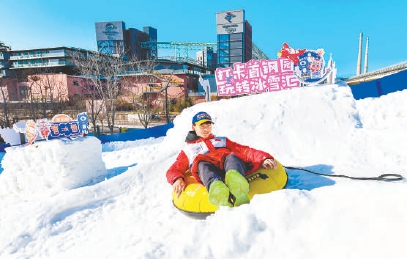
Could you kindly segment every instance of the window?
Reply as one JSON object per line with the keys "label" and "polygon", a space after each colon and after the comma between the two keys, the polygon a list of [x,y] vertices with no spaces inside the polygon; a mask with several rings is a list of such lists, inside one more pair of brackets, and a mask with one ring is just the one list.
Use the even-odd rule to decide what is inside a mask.
{"label": "window", "polygon": [[242,49],[231,49],[230,51],[230,55],[236,56],[237,55],[242,55],[243,52]]}
{"label": "window", "polygon": [[24,99],[27,98],[28,94],[28,88],[25,86],[20,86],[19,89],[20,93],[20,97]]}
{"label": "window", "polygon": [[243,45],[242,42],[243,41],[238,41],[236,42],[230,42],[230,48],[233,49],[239,48],[241,49]]}
{"label": "window", "polygon": [[229,56],[229,50],[225,50],[221,49],[219,50],[218,51],[218,55],[221,56]]}
{"label": "window", "polygon": [[221,63],[229,63],[229,57],[225,56],[223,56],[219,57],[220,64]]}
{"label": "window", "polygon": [[243,62],[243,60],[242,56],[231,56],[230,59],[231,63],[239,62]]}
{"label": "window", "polygon": [[218,44],[219,48],[220,49],[228,49],[229,47],[229,42],[221,42]]}
{"label": "window", "polygon": [[230,41],[242,41],[243,37],[243,34],[241,33],[237,33],[239,34],[230,34]]}
{"label": "window", "polygon": [[218,42],[222,42],[229,41],[229,34],[219,34],[218,37]]}

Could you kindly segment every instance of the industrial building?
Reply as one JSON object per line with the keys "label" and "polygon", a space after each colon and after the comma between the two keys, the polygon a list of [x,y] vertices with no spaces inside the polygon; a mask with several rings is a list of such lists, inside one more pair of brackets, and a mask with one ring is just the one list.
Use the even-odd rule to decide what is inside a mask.
{"label": "industrial building", "polygon": [[[252,27],[246,19],[244,10],[231,10],[233,11],[217,12],[216,17],[216,25],[217,43],[185,42],[159,42],[157,29],[146,25],[141,31],[135,28],[127,28],[123,21],[113,21],[95,22],[95,33],[98,53],[120,58],[125,61],[130,59],[155,61],[154,73],[149,76],[155,80],[154,87],[149,86],[146,82],[139,83],[134,89],[144,89],[139,94],[153,96],[154,102],[163,105],[163,100],[169,98],[171,102],[180,98],[189,98],[195,103],[205,100],[206,93],[200,82],[206,82],[210,84],[209,95],[217,95],[216,84],[213,74],[217,67],[230,67],[236,62],[246,62],[253,58],[268,58],[252,43]],[[22,101],[27,100],[27,92],[33,85],[27,77],[28,75],[43,74],[49,74],[39,79],[56,80],[66,94],[62,95],[64,100],[81,92],[76,89],[81,75],[78,75],[74,65],[70,60],[70,55],[74,52],[88,53],[93,51],[83,49],[68,47],[40,48],[36,49],[14,50],[2,44],[0,48],[0,81],[0,85],[6,94],[4,98],[8,101]],[[132,82],[132,77],[137,77],[137,70],[121,75],[124,80]],[[176,83],[166,84],[169,75],[171,74]],[[169,49],[173,56],[159,55]],[[195,53],[192,58],[191,52]],[[25,76],[27,81],[22,80]]]}
{"label": "industrial building", "polygon": [[133,28],[126,29],[125,23],[122,21],[111,21],[107,22],[95,22],[97,48],[99,53],[106,54],[127,59],[130,57],[136,57],[138,60],[157,59],[157,49],[151,48],[149,49],[141,47],[141,42],[157,42],[157,29],[147,26],[143,28],[143,31]]}
{"label": "industrial building", "polygon": [[216,15],[217,37],[217,67],[231,67],[236,62],[246,62],[252,59],[252,28],[248,21],[245,20],[245,10],[234,10],[236,11],[218,12]]}

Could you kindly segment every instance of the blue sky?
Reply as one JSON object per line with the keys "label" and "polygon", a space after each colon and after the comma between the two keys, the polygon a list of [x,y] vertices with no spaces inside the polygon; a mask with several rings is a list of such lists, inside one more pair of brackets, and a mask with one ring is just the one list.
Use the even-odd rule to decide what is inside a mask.
{"label": "blue sky", "polygon": [[124,21],[127,28],[136,28],[142,30],[143,26],[152,26],[158,30],[158,41],[199,42],[216,42],[216,12],[244,9],[246,18],[253,27],[253,42],[271,59],[277,58],[277,53],[284,42],[295,48],[324,49],[326,61],[331,53],[338,70],[338,76],[351,76],[355,74],[358,50],[359,34],[363,33],[364,37],[363,48],[364,52],[366,37],[369,37],[369,71],[387,67],[407,60],[407,52],[395,50],[407,45],[406,27],[407,23],[407,1],[399,0],[382,1],[378,0],[315,0],[311,1],[297,0],[254,0],[216,1],[212,0],[200,1],[113,1],[101,0],[97,1],[87,0],[54,1],[48,0],[3,0],[0,6],[1,21],[0,26],[0,40],[15,50],[37,48],[68,46],[96,50],[95,22],[114,21]]}

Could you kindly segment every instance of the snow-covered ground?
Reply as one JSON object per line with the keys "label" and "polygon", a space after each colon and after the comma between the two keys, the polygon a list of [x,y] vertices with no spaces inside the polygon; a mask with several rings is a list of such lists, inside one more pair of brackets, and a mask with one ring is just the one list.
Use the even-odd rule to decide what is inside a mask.
{"label": "snow-covered ground", "polygon": [[387,258],[398,259],[407,258],[405,239],[407,231],[407,184],[405,179],[397,182],[367,181],[323,177],[296,170],[288,170],[289,180],[286,189],[255,196],[250,204],[234,208],[222,208],[205,220],[195,220],[187,217],[174,208],[171,201],[171,187],[166,181],[165,174],[168,167],[172,164],[183,145],[185,136],[191,127],[191,118],[196,112],[205,111],[211,114],[215,122],[214,130],[217,135],[224,135],[237,142],[269,152],[285,166],[296,166],[327,174],[341,174],[360,177],[369,177],[387,173],[406,175],[407,147],[407,90],[390,94],[374,99],[354,100],[349,87],[334,85],[307,87],[199,104],[185,110],[174,121],[175,126],[162,138],[102,144],[92,137],[70,141],[57,140],[46,142],[36,142],[33,146],[8,148],[2,161],[3,171],[0,175],[0,258],[113,258],[285,258],[331,258]]}

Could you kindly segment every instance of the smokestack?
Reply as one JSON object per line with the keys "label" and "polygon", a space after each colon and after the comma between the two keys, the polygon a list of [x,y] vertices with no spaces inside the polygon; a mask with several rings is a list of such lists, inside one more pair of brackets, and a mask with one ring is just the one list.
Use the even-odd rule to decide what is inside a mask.
{"label": "smokestack", "polygon": [[367,36],[366,41],[365,55],[365,59],[364,62],[365,60],[364,67],[364,73],[367,73],[368,71],[368,49],[369,39]]}
{"label": "smokestack", "polygon": [[335,82],[334,69],[335,66],[332,58],[332,52],[330,55],[330,58],[328,62],[328,67],[331,71],[327,77],[327,83],[329,84],[333,84]]}
{"label": "smokestack", "polygon": [[360,33],[359,42],[358,58],[357,65],[356,75],[360,75],[361,73],[361,68],[362,64],[361,66],[362,58],[362,45],[363,33]]}

